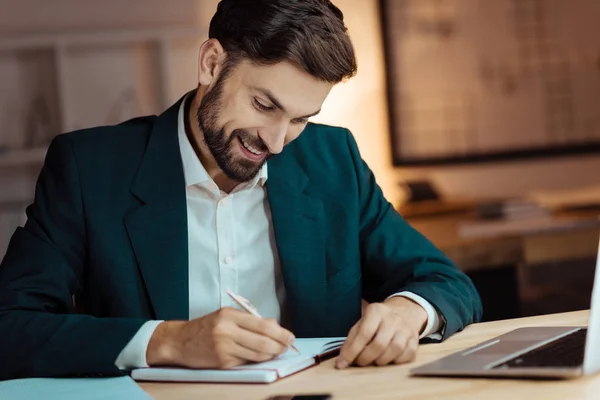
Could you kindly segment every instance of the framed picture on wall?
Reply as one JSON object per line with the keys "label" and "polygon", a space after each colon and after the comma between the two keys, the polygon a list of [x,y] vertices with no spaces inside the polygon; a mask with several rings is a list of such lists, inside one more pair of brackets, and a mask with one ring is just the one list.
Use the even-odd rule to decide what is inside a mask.
{"label": "framed picture on wall", "polygon": [[476,162],[574,154],[600,151],[600,27],[591,16],[600,13],[600,4],[595,0],[581,0],[576,3],[536,0],[482,2],[473,0],[380,0],[380,6],[386,62],[387,88],[394,165],[429,165]]}

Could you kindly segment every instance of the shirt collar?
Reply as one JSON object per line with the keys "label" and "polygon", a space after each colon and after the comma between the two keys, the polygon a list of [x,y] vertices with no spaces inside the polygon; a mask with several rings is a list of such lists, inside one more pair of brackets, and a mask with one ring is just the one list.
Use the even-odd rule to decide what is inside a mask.
{"label": "shirt collar", "polygon": [[[213,180],[209,175],[195,152],[190,142],[186,133],[184,120],[185,116],[185,106],[187,101],[191,101],[192,95],[188,94],[181,103],[178,116],[178,136],[186,186],[201,185],[207,185],[214,184]],[[239,185],[236,189],[250,189],[259,184],[263,187],[268,177],[268,173],[267,162],[262,167],[257,175],[250,181]]]}

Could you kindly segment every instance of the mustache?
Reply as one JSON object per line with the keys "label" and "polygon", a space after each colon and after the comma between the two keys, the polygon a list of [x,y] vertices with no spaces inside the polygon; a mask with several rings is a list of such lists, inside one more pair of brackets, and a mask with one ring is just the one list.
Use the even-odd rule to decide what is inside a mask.
{"label": "mustache", "polygon": [[268,148],[264,142],[260,137],[253,135],[244,129],[235,129],[232,133],[231,138],[238,137],[259,151],[264,152],[268,152]]}

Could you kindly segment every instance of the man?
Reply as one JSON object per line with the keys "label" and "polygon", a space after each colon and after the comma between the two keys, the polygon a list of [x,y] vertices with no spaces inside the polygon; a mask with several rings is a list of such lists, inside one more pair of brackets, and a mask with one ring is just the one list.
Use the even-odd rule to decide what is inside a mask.
{"label": "man", "polygon": [[[116,375],[129,368],[164,364],[200,368],[226,368],[248,362],[268,360],[284,352],[295,337],[349,336],[336,362],[338,367],[401,363],[413,360],[419,339],[441,340],[481,317],[480,301],[471,281],[426,239],[409,226],[385,200],[348,130],[307,123],[308,118],[318,113],[333,85],[355,74],[357,62],[339,10],[327,0],[223,0],[211,22],[209,37],[199,51],[198,87],[160,116],[135,119],[113,127],[101,127],[58,136],[50,146],[25,227],[15,231],[0,271],[0,379],[34,376]],[[262,319],[235,308],[225,291],[230,290],[250,299],[266,318]],[[370,303],[361,314],[361,298]]]}

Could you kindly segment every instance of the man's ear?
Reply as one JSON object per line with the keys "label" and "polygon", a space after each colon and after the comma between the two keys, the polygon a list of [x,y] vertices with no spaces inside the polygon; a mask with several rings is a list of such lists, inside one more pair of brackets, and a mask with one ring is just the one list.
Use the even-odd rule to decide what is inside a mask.
{"label": "man's ear", "polygon": [[214,39],[209,39],[203,43],[200,48],[198,58],[198,81],[201,86],[209,87],[216,82],[219,74],[222,68],[222,64],[226,54],[224,49],[218,40]]}

